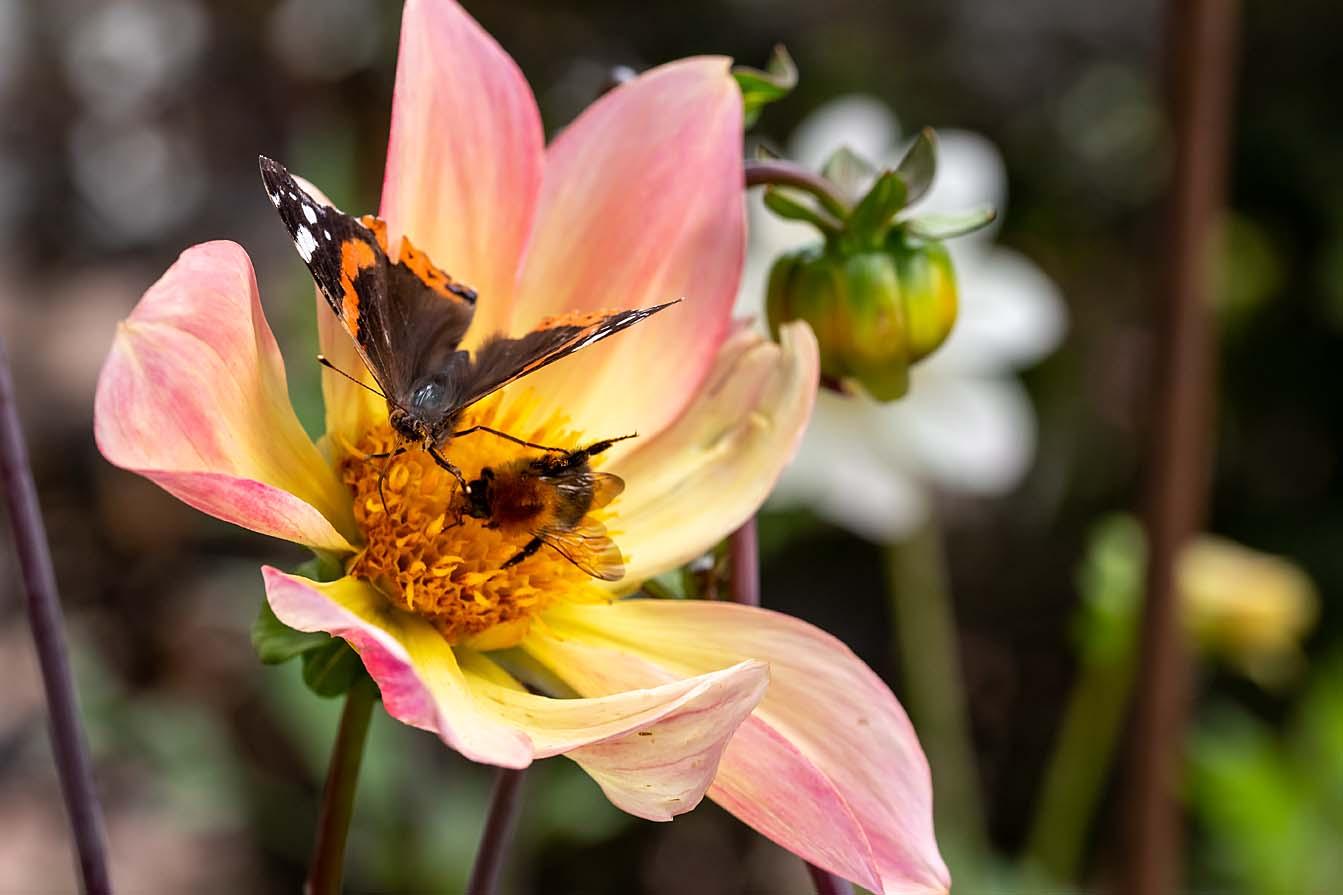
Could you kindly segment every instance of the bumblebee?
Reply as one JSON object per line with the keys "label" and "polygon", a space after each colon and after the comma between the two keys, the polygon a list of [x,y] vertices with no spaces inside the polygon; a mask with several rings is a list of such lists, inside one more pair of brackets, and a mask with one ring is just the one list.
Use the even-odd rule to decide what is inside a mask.
{"label": "bumblebee", "polygon": [[462,513],[508,533],[527,533],[531,538],[503,567],[514,566],[548,546],[590,576],[613,582],[624,576],[623,557],[601,523],[587,515],[591,511],[606,506],[625,489],[623,480],[614,474],[592,471],[589,460],[631,435],[596,442],[585,448],[569,451],[552,450],[539,457],[518,459],[500,467],[484,467],[477,478],[468,483],[463,499]]}

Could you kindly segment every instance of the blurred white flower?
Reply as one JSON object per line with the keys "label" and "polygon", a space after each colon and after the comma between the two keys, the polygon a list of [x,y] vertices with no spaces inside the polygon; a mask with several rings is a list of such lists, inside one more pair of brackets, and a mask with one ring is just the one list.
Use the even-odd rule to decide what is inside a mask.
{"label": "blurred white flower", "polygon": [[[824,518],[876,542],[900,540],[925,520],[933,489],[979,496],[1003,495],[1019,482],[1034,456],[1036,433],[1035,411],[1013,372],[1052,352],[1064,335],[1067,315],[1058,288],[1034,263],[1016,251],[994,245],[996,227],[948,241],[959,283],[960,313],[950,339],[930,359],[914,368],[909,396],[889,404],[822,391],[799,454],[780,481],[770,507],[808,506]],[[832,100],[804,121],[792,137],[789,156],[815,171],[842,145],[883,166],[897,163],[903,148],[894,116],[880,101],[861,95]],[[919,206],[920,211],[952,212],[989,202],[1002,214],[1006,201],[1006,170],[1001,156],[992,142],[972,132],[939,129],[939,165],[933,188]],[[760,317],[770,265],[779,254],[820,238],[811,226],[781,220],[765,210],[758,194],[751,197],[751,242],[737,311]]]}

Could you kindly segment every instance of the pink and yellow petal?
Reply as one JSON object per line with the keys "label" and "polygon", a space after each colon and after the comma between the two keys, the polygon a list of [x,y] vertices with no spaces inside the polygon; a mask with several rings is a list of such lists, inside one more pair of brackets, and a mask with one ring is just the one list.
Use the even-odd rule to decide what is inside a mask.
{"label": "pink and yellow petal", "polygon": [[527,767],[534,755],[527,736],[478,704],[450,646],[437,630],[421,617],[396,608],[369,582],[351,577],[321,584],[265,566],[263,571],[268,601],[276,616],[287,625],[300,631],[323,631],[346,640],[359,653],[367,671],[378,685],[387,712],[402,722],[437,734],[444,742],[471,760],[512,768]]}
{"label": "pink and yellow petal", "polygon": [[512,299],[518,264],[531,229],[544,166],[544,136],[538,110],[529,87],[513,59],[459,6],[450,0],[408,0],[404,10],[381,212],[394,245],[404,233],[437,265],[481,294],[474,333],[501,328]]}
{"label": "pink and yellow petal", "polygon": [[720,759],[732,735],[763,696],[769,679],[764,663],[745,661],[724,669],[684,679],[672,679],[595,698],[555,699],[539,696],[498,680],[495,673],[476,671],[487,659],[477,655],[461,657],[474,693],[509,724],[527,733],[538,757],[563,754],[581,766],[595,779],[615,806],[647,820],[663,821],[695,808],[712,782]]}
{"label": "pink and yellow petal", "polygon": [[526,331],[546,315],[611,308],[634,308],[684,298],[683,303],[540,374],[530,383],[542,394],[553,394],[580,427],[594,435],[655,434],[686,405],[710,369],[719,345],[727,334],[744,256],[745,235],[741,141],[741,98],[725,57],[698,57],[658,67],[603,96],[576,119],[549,147],[534,235],[527,252],[511,317],[511,332]]}
{"label": "pink and yellow petal", "polygon": [[348,494],[305,433],[290,406],[282,356],[262,312],[252,265],[242,247],[222,240],[189,248],[146,294],[118,331],[99,380],[95,408],[95,435],[101,453],[114,464],[146,476],[197,509],[249,529],[326,550],[348,551],[355,528]]}
{"label": "pink and yellow petal", "polygon": [[661,674],[694,675],[752,658],[770,663],[771,685],[757,709],[729,744],[709,795],[760,832],[809,861],[879,892],[946,892],[950,881],[934,840],[929,768],[907,718],[887,686],[840,642],[806,623],[763,609],[715,602],[628,600],[609,605],[561,606],[548,611],[545,625],[535,626],[524,647],[583,695],[599,695],[610,687],[629,688]]}
{"label": "pink and yellow petal", "polygon": [[816,338],[803,322],[783,327],[779,345],[743,328],[725,342],[701,391],[683,413],[653,439],[638,439],[630,452],[617,456],[605,469],[623,477],[627,487],[614,507],[618,515],[609,523],[615,538],[627,555],[626,575],[617,587],[624,590],[698,556],[747,520],[761,505],[794,451],[806,426],[815,397],[819,365]]}
{"label": "pink and yellow petal", "polygon": [[616,805],[643,818],[665,820],[694,807],[712,782],[718,761],[733,732],[760,700],[769,678],[764,664],[749,660],[682,680],[664,676],[643,686],[593,698],[553,699],[529,693],[483,654],[467,649],[455,650],[422,618],[393,607],[370,583],[350,577],[322,584],[267,567],[263,571],[270,606],[281,622],[302,631],[325,631],[350,643],[379,687],[388,713],[402,722],[438,734],[443,741],[472,760],[513,768],[525,767],[535,758],[564,754],[586,768]]}

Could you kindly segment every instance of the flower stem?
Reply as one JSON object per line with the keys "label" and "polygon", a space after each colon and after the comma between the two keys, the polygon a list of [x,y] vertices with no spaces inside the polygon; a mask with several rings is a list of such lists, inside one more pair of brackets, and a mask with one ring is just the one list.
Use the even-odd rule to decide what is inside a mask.
{"label": "flower stem", "polygon": [[1123,656],[1108,659],[1084,656],[1080,674],[1071,691],[1056,744],[1047,765],[1035,819],[1027,840],[1026,862],[1049,873],[1051,879],[1062,885],[1076,882],[1078,867],[1104,785],[1111,771],[1119,743],[1132,688],[1135,666],[1131,649]]}
{"label": "flower stem", "polygon": [[[759,551],[756,516],[752,516],[730,536],[728,545],[731,573],[731,599],[735,602],[759,607],[761,600]],[[807,862],[807,868],[814,882],[818,895],[851,895],[852,889],[849,883]]]}
{"label": "flower stem", "polygon": [[905,702],[930,761],[937,797],[935,801],[937,828],[960,841],[951,844],[967,855],[984,855],[986,837],[978,792],[978,774],[969,735],[959,645],[940,532],[935,522],[930,521],[907,539],[888,548],[888,585],[895,633],[906,687]]}
{"label": "flower stem", "polygon": [[850,212],[850,203],[832,182],[796,163],[782,159],[757,160],[753,159],[744,162],[745,183],[746,187],[777,185],[800,189],[814,196],[826,210],[841,220],[846,220]]}
{"label": "flower stem", "polygon": [[305,888],[306,895],[338,895],[341,891],[346,844],[366,737],[376,693],[373,680],[361,673],[347,693],[328,772],[319,813],[317,833],[309,875]]}
{"label": "flower stem", "polygon": [[518,812],[520,790],[526,769],[500,768],[497,774],[485,827],[465,895],[494,895],[503,865],[504,854],[511,839]]}
{"label": "flower stem", "polygon": [[817,895],[853,895],[853,888],[850,883],[811,864],[806,864],[807,869],[813,881]]}
{"label": "flower stem", "polygon": [[760,590],[758,538],[756,518],[752,516],[730,536],[729,545],[732,600],[736,602],[754,606],[760,606]]}
{"label": "flower stem", "polygon": [[64,633],[57,585],[41,512],[17,410],[13,381],[5,346],[0,341],[0,463],[9,515],[24,581],[30,624],[46,693],[51,739],[62,792],[72,830],[84,892],[88,895],[105,895],[112,891],[105,856],[102,818],[81,726]]}
{"label": "flower stem", "polygon": [[1199,530],[1206,514],[1212,453],[1210,441],[1213,402],[1212,270],[1206,262],[1224,212],[1228,143],[1232,127],[1239,3],[1230,0],[1195,0],[1168,5],[1166,52],[1171,73],[1170,110],[1173,156],[1164,278],[1157,293],[1157,344],[1148,394],[1152,395],[1147,493],[1148,566],[1133,709],[1129,783],[1126,798],[1127,841],[1116,891],[1129,895],[1180,890],[1183,849],[1181,769],[1189,704],[1189,673],[1180,621],[1174,566],[1187,539]]}

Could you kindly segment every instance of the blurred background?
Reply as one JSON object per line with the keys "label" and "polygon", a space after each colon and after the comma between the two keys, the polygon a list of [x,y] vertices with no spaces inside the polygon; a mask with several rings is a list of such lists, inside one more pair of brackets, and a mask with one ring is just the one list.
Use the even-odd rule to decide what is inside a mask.
{"label": "blurred background", "polygon": [[[955,243],[964,314],[950,345],[916,374],[911,398],[889,410],[824,399],[804,452],[762,519],[765,605],[805,617],[840,636],[889,681],[910,711],[934,766],[941,842],[961,893],[1100,889],[1119,867],[1124,731],[1143,558],[1142,534],[1127,515],[1139,507],[1151,393],[1148,381],[1172,147],[1163,109],[1163,7],[1155,2],[935,0],[810,3],[799,0],[627,4],[513,0],[465,5],[521,64],[553,132],[594,98],[614,65],[638,68],[705,51],[762,66],[776,41],[788,46],[802,74],[795,93],[767,110],[749,137],[814,165],[843,143],[881,162],[925,125],[943,133],[943,171],[930,203],[998,205],[995,229]],[[90,435],[94,384],[117,322],[186,245],[216,237],[240,241],[254,259],[269,319],[288,357],[290,390],[306,424],[321,420],[311,284],[257,183],[256,155],[280,157],[350,211],[376,208],[389,117],[400,4],[367,0],[0,0],[0,329],[10,350],[69,623],[119,886],[124,892],[296,892],[303,875],[338,704],[306,692],[296,664],[265,669],[254,658],[247,634],[261,597],[258,563],[296,564],[299,551],[209,519],[99,458]],[[1183,764],[1187,888],[1268,895],[1336,890],[1343,876],[1334,838],[1343,825],[1343,582],[1343,404],[1332,393],[1343,374],[1343,117],[1334,80],[1343,7],[1318,0],[1244,3],[1227,213],[1216,253],[1217,416],[1209,538],[1185,556],[1179,572],[1196,687]],[[529,774],[522,825],[504,885],[508,893],[807,893],[802,865],[710,804],[665,826],[621,815],[574,765],[554,759]],[[377,712],[351,834],[349,889],[372,892],[459,892],[475,851],[491,774]],[[13,556],[1,551],[0,656],[0,892],[72,892],[74,879]],[[757,209],[741,310],[758,313],[760,279],[773,253],[797,241]]]}

